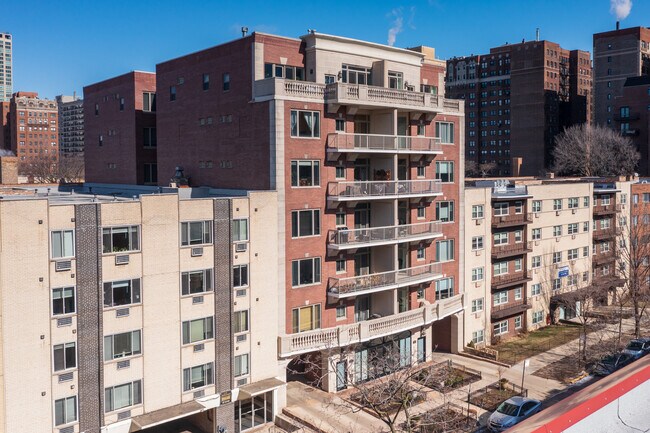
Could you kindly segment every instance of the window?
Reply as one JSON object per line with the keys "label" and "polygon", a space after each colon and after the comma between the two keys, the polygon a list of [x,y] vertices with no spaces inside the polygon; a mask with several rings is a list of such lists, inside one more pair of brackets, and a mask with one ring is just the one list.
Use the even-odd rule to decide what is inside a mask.
{"label": "window", "polygon": [[195,245],[208,244],[212,243],[212,221],[196,221],[192,222],[181,222],[181,246]]}
{"label": "window", "polygon": [[99,116],[99,104],[95,104],[95,109],[94,109],[96,117],[98,114]]}
{"label": "window", "polygon": [[248,219],[235,219],[232,223],[232,234],[233,242],[239,242],[248,241]]}
{"label": "window", "polygon": [[336,119],[335,122],[335,130],[338,132],[345,132],[345,119]]}
{"label": "window", "polygon": [[292,309],[292,332],[295,333],[308,331],[320,328],[320,304],[319,304]]}
{"label": "window", "polygon": [[583,221],[583,230],[584,232],[588,232],[589,230],[589,221],[585,221],[584,223]]}
{"label": "window", "polygon": [[[608,229],[611,227],[611,219],[609,218],[605,219],[602,219],[600,224],[600,228],[603,230]],[[648,224],[649,215],[648,217],[647,213],[645,216],[644,214],[644,224]]]}
{"label": "window", "polygon": [[243,354],[235,356],[234,361],[234,376],[237,377],[247,375],[249,372],[249,354]]}
{"label": "window", "polygon": [[557,226],[553,226],[553,236],[556,237],[561,236],[562,234],[562,226],[560,225],[555,225]]}
{"label": "window", "polygon": [[225,91],[229,91],[231,82],[229,73],[223,73],[222,78],[222,90]]}
{"label": "window", "polygon": [[495,203],[494,206],[494,215],[497,216],[507,216],[509,213],[509,208],[508,203]]}
{"label": "window", "polygon": [[425,251],[426,251],[424,247],[421,247],[417,249],[416,256],[417,260],[424,260],[426,255]]}
{"label": "window", "polygon": [[202,79],[202,88],[204,91],[209,90],[210,86],[210,75],[208,74],[203,74]]}
{"label": "window", "polygon": [[338,179],[345,179],[346,175],[345,174],[345,167],[341,166],[337,166],[335,170],[335,177]]}
{"label": "window", "polygon": [[540,283],[536,283],[531,285],[531,296],[536,296],[541,294],[541,285]]}
{"label": "window", "polygon": [[369,68],[360,67],[348,65],[342,65],[341,77],[341,81],[345,83],[355,84],[370,85],[372,84],[371,73],[371,69]]}
{"label": "window", "polygon": [[439,241],[436,242],[436,262],[442,262],[454,260],[454,240],[450,238],[449,240]]}
{"label": "window", "polygon": [[442,201],[440,202],[436,202],[436,220],[442,222],[454,222],[454,201]]}
{"label": "window", "polygon": [[570,235],[577,234],[579,231],[578,227],[578,223],[570,223],[569,225],[568,223],[568,228],[567,233]]}
{"label": "window", "polygon": [[291,161],[291,186],[296,187],[305,187],[320,186],[320,165],[319,161]]}
{"label": "window", "polygon": [[472,249],[473,251],[482,249],[484,248],[484,244],[483,240],[484,240],[483,236],[475,236],[477,237],[472,237]]}
{"label": "window", "polygon": [[52,314],[57,315],[70,314],[76,312],[75,291],[74,287],[66,287],[64,288],[56,288],[52,289]]}
{"label": "window", "polygon": [[242,311],[234,312],[233,323],[233,332],[236,334],[250,331],[249,330],[249,311],[247,310]]}
{"label": "window", "polygon": [[345,305],[338,305],[336,308],[336,319],[342,319],[346,318],[347,313],[347,309]]}
{"label": "window", "polygon": [[106,413],[121,409],[127,407],[137,405],[142,403],[142,387],[141,380],[136,381],[108,388],[105,388],[105,399],[104,401]]}
{"label": "window", "polygon": [[531,260],[531,268],[537,268],[541,267],[541,256],[533,256]]}
{"label": "window", "polygon": [[233,287],[237,288],[238,287],[243,287],[248,286],[248,265],[246,264],[244,265],[237,265],[233,267]]}
{"label": "window", "polygon": [[514,204],[515,214],[519,214],[523,213],[523,203],[520,201],[516,201]]}
{"label": "window", "polygon": [[579,252],[578,248],[574,248],[576,249],[572,249],[568,250],[568,260],[574,260],[578,258]]}
{"label": "window", "polygon": [[425,166],[421,165],[420,165],[415,168],[417,169],[416,176],[420,178],[424,178],[426,174]]}
{"label": "window", "polygon": [[542,311],[534,311],[532,317],[532,324],[535,325],[541,323],[542,323],[544,316],[544,312]]}
{"label": "window", "polygon": [[515,329],[520,329],[522,326],[522,317],[521,315],[514,318],[514,325]]}
{"label": "window", "polygon": [[210,385],[214,384],[213,363],[208,363],[206,364],[183,369],[183,391],[188,391]]}
{"label": "window", "polygon": [[124,111],[125,105],[125,98],[121,97],[119,101],[119,111]]}
{"label": "window", "polygon": [[143,146],[149,148],[153,147],[157,147],[157,131],[156,127],[145,127],[147,128],[143,128]]}
{"label": "window", "polygon": [[601,198],[601,205],[606,206],[610,204],[610,195],[602,195]]}
{"label": "window", "polygon": [[493,272],[494,276],[498,276],[500,275],[507,274],[508,272],[508,263],[505,261],[501,261],[503,262],[498,262],[493,264]]}
{"label": "window", "polygon": [[320,234],[319,221],[320,210],[308,210],[306,211],[292,211],[292,236],[297,237],[318,235]]}
{"label": "window", "polygon": [[[152,92],[143,92],[143,111],[148,112],[156,112],[156,93]],[[171,98],[171,87],[170,89],[170,100],[175,100]],[[175,97],[175,87],[171,86],[174,88],[174,99]]]}
{"label": "window", "polygon": [[435,127],[435,136],[441,140],[441,143],[454,144],[454,124],[445,122],[436,122]]}
{"label": "window", "polygon": [[176,99],[176,86],[170,86],[169,91],[169,97],[170,101],[175,101]]}
{"label": "window", "polygon": [[[292,66],[284,65],[280,65],[268,63],[264,64],[265,72],[264,78],[272,78],[272,77],[289,79],[294,80],[304,81],[304,68]],[[330,84],[335,82],[335,77],[331,75],[331,83],[328,83],[328,77],[326,74],[326,84]]]}
{"label": "window", "polygon": [[55,423],[54,421],[55,426],[59,426],[75,422],[77,421],[77,397],[75,396],[59,399],[54,401]]}
{"label": "window", "polygon": [[388,71],[388,87],[392,89],[397,89],[402,90],[404,86],[403,75],[401,72],[398,72]]}
{"label": "window", "polygon": [[608,242],[602,242],[601,245],[601,253],[605,253],[610,251],[610,243]]}
{"label": "window", "polygon": [[213,288],[212,280],[213,282],[213,269],[206,269],[204,270],[200,270],[185,272],[181,272],[181,281],[182,295],[189,295],[211,291]]}
{"label": "window", "polygon": [[472,342],[475,344],[479,344],[484,342],[484,330],[482,329],[477,331],[472,332]]}
{"label": "window", "polygon": [[436,161],[436,179],[444,183],[450,183],[454,182],[454,163],[449,161]]}
{"label": "window", "polygon": [[471,312],[474,313],[478,312],[483,311],[484,298],[480,298],[472,300],[471,307]]}
{"label": "window", "polygon": [[100,134],[98,137],[98,144],[100,147],[103,146],[103,135]]}
{"label": "window", "polygon": [[561,287],[561,279],[559,278],[557,278],[552,280],[552,289],[555,290],[559,290]]}
{"label": "window", "polygon": [[54,259],[70,257],[74,257],[75,254],[74,249],[74,230],[63,230],[61,231],[51,231],[51,257]]}
{"label": "window", "polygon": [[70,369],[76,368],[76,344],[73,342],[69,343],[54,345],[53,350],[53,356],[54,370],[55,372]]}
{"label": "window", "polygon": [[311,111],[291,110],[291,137],[312,138],[316,138],[320,137],[320,113],[316,111]]}
{"label": "window", "polygon": [[541,238],[541,228],[535,228],[533,229],[532,230],[532,239],[535,240],[540,240]]}
{"label": "window", "polygon": [[103,228],[103,253],[127,252],[139,250],[139,226],[124,226],[122,227],[117,227]]}
{"label": "window", "polygon": [[317,257],[318,258],[311,258],[292,261],[292,286],[295,287],[305,285],[320,283],[321,279],[321,259]]}
{"label": "window", "polygon": [[562,208],[562,199],[554,199],[553,202],[553,210],[561,210]]}
{"label": "window", "polygon": [[523,263],[522,259],[520,258],[518,258],[514,260],[514,270],[515,272],[519,272],[522,271]]}
{"label": "window", "polygon": [[483,280],[484,276],[484,268],[482,267],[472,268],[472,282],[480,281]]}
{"label": "window", "polygon": [[552,263],[558,263],[562,261],[562,252],[554,252],[552,258]]}
{"label": "window", "polygon": [[567,285],[569,286],[573,286],[577,285],[579,275],[577,274],[572,274],[567,277]]}
{"label": "window", "polygon": [[326,74],[325,77],[325,84],[332,84],[336,82],[336,76],[334,75]]}
{"label": "window", "polygon": [[183,344],[189,344],[205,340],[211,339],[214,337],[213,316],[189,321],[184,321],[182,324],[182,332]]}
{"label": "window", "polygon": [[105,282],[103,286],[104,294],[103,292],[104,300],[104,307],[110,307],[141,303],[140,279],[134,279],[132,280],[128,280],[109,282]]}
{"label": "window", "polygon": [[445,299],[454,296],[454,279],[451,277],[448,278],[445,278],[435,281],[436,300]]}
{"label": "window", "polygon": [[424,219],[426,216],[426,210],[425,206],[418,206],[417,209],[417,218],[420,219]]}
{"label": "window", "polygon": [[589,207],[589,201],[590,201],[588,196],[584,196],[583,199],[583,206],[585,207]]}
{"label": "window", "polygon": [[141,354],[141,330],[135,330],[137,331],[128,332],[106,336],[104,338],[104,361],[110,361],[115,359],[127,357]]}
{"label": "window", "polygon": [[472,208],[472,219],[476,219],[483,218],[484,216],[484,206],[482,205],[473,205]]}
{"label": "window", "polygon": [[155,163],[144,163],[144,183],[147,184],[156,184],[157,182],[157,164]]}
{"label": "window", "polygon": [[578,208],[579,206],[579,201],[577,197],[573,197],[575,198],[569,198],[568,201],[568,208],[571,209]]}
{"label": "window", "polygon": [[346,213],[342,212],[337,212],[335,216],[335,223],[337,227],[342,227],[346,226]]}
{"label": "window", "polygon": [[508,321],[506,320],[504,321],[498,322],[493,325],[493,335],[497,336],[500,335],[508,333]]}

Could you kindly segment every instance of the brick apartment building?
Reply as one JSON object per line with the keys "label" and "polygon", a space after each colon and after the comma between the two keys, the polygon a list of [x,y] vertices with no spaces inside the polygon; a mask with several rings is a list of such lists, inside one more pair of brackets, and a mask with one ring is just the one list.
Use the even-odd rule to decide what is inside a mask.
{"label": "brick apartment building", "polygon": [[650,29],[643,27],[620,29],[614,30],[593,34],[594,72],[594,105],[595,123],[599,125],[606,125],[616,128],[620,126],[616,120],[620,113],[616,109],[618,99],[625,95],[624,88],[627,78],[650,74]]}
{"label": "brick apartment building", "polygon": [[66,95],[60,95],[56,97],[59,113],[59,147],[61,157],[72,157],[76,156],[83,157],[84,133],[84,123],[83,100],[75,95],[70,96]]}
{"label": "brick apartment building", "polygon": [[0,187],[0,251],[0,310],[3,323],[0,356],[0,432],[121,433],[149,430],[153,426],[164,425],[166,431],[241,431],[270,421],[284,404],[284,383],[277,379],[278,294],[276,274],[270,271],[278,262],[276,239],[267,235],[277,231],[276,192],[241,192],[229,197],[208,189],[180,189],[88,184],[73,190],[55,188],[20,189]]}
{"label": "brick apartment building", "polygon": [[611,299],[616,288],[621,286],[621,268],[616,259],[619,242],[627,234],[623,228],[628,221],[630,189],[633,181],[618,179],[550,179],[521,178],[510,181],[470,181],[466,187],[465,198],[468,211],[464,217],[466,258],[465,263],[466,284],[465,342],[481,346],[562,320],[572,320],[580,313],[581,304],[572,300],[571,293],[580,290],[591,290],[592,284],[606,285],[611,296],[600,296],[590,302],[605,304]]}
{"label": "brick apartment building", "polygon": [[280,312],[279,358],[292,369],[300,370],[305,359],[318,365],[323,380],[319,385],[330,391],[341,390],[348,379],[363,380],[380,374],[367,363],[368,356],[394,344],[409,363],[425,359],[436,345],[439,350],[458,350],[463,281],[457,267],[463,260],[458,222],[464,213],[461,186],[463,181],[463,103],[443,98],[444,62],[433,59],[433,50],[425,47],[408,50],[314,32],[297,39],[255,33],[241,39],[159,64],[156,68],[159,182],[162,186],[180,165],[192,185],[209,185],[223,188],[274,189],[278,192]]}
{"label": "brick apartment building", "polygon": [[548,41],[523,42],[515,44],[508,44],[490,49],[490,53],[456,58],[447,61],[446,89],[447,97],[465,100],[466,113],[465,122],[465,161],[473,161],[477,165],[493,163],[497,166],[491,174],[497,176],[539,175],[551,166],[554,137],[566,127],[591,121],[592,87],[590,52],[563,49],[559,44]]}
{"label": "brick apartment building", "polygon": [[[84,149],[86,178],[87,182],[154,185],[158,183],[156,150],[157,144],[156,121],[156,74],[147,72],[135,71],[84,87]],[[168,180],[175,175],[173,170],[162,184],[169,184]]]}
{"label": "brick apartment building", "polygon": [[9,103],[2,103],[0,110],[2,118],[2,133],[0,133],[0,144],[3,149],[12,151],[18,158],[22,166],[32,164],[45,159],[58,162],[59,153],[58,120],[58,111],[56,101],[38,98],[38,93],[32,92],[16,92]]}

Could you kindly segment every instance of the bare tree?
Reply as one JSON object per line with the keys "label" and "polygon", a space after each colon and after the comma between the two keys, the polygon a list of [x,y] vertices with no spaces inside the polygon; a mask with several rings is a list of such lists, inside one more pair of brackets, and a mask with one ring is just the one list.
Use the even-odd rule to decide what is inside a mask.
{"label": "bare tree", "polygon": [[31,182],[38,183],[67,183],[82,182],[84,179],[84,161],[83,156],[73,156],[60,158],[50,157],[41,157],[37,159],[28,161],[22,161],[19,165],[19,173],[29,177]]}
{"label": "bare tree", "polygon": [[[641,324],[646,314],[646,309],[650,299],[650,227],[647,223],[650,218],[650,205],[639,203],[632,205],[638,208],[634,211],[635,215],[629,223],[623,218],[620,222],[620,229],[623,237],[618,246],[618,258],[620,266],[620,271],[625,281],[624,291],[620,300],[621,305],[627,303],[631,304],[634,323],[634,334],[639,339],[641,332]],[[642,215],[642,220],[639,220],[639,215]]]}
{"label": "bare tree", "polygon": [[470,178],[478,176],[479,172],[478,169],[478,165],[476,161],[466,160],[465,163],[465,176]]}
{"label": "bare tree", "polygon": [[629,139],[608,128],[585,125],[576,125],[566,130],[556,138],[556,146],[554,150],[555,168],[560,174],[595,176],[604,176],[611,175],[632,174],[639,156]]}
{"label": "bare tree", "polygon": [[629,175],[633,174],[640,156],[630,139],[609,128],[584,124],[570,127],[556,137],[555,147],[553,151],[554,165],[554,170],[561,175],[594,176],[606,176]]}

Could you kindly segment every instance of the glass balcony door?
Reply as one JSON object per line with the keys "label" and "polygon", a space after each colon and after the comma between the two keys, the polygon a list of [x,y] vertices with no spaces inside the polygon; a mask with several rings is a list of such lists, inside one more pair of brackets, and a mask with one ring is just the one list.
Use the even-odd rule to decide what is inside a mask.
{"label": "glass balcony door", "polygon": [[356,298],[355,303],[355,321],[358,322],[367,320],[370,318],[371,300],[370,295],[361,296]]}

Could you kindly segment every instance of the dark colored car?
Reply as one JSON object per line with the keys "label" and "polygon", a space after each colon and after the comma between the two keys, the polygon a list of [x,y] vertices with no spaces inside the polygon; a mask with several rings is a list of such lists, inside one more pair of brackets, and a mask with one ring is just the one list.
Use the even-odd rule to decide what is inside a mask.
{"label": "dark colored car", "polygon": [[638,359],[644,356],[650,352],[650,338],[642,338],[638,339],[631,340],[627,346],[622,352],[631,355],[634,359]]}
{"label": "dark colored car", "polygon": [[632,355],[625,353],[617,353],[605,357],[598,362],[592,367],[591,374],[598,376],[605,376],[610,374],[622,368],[631,363],[635,359]]}

